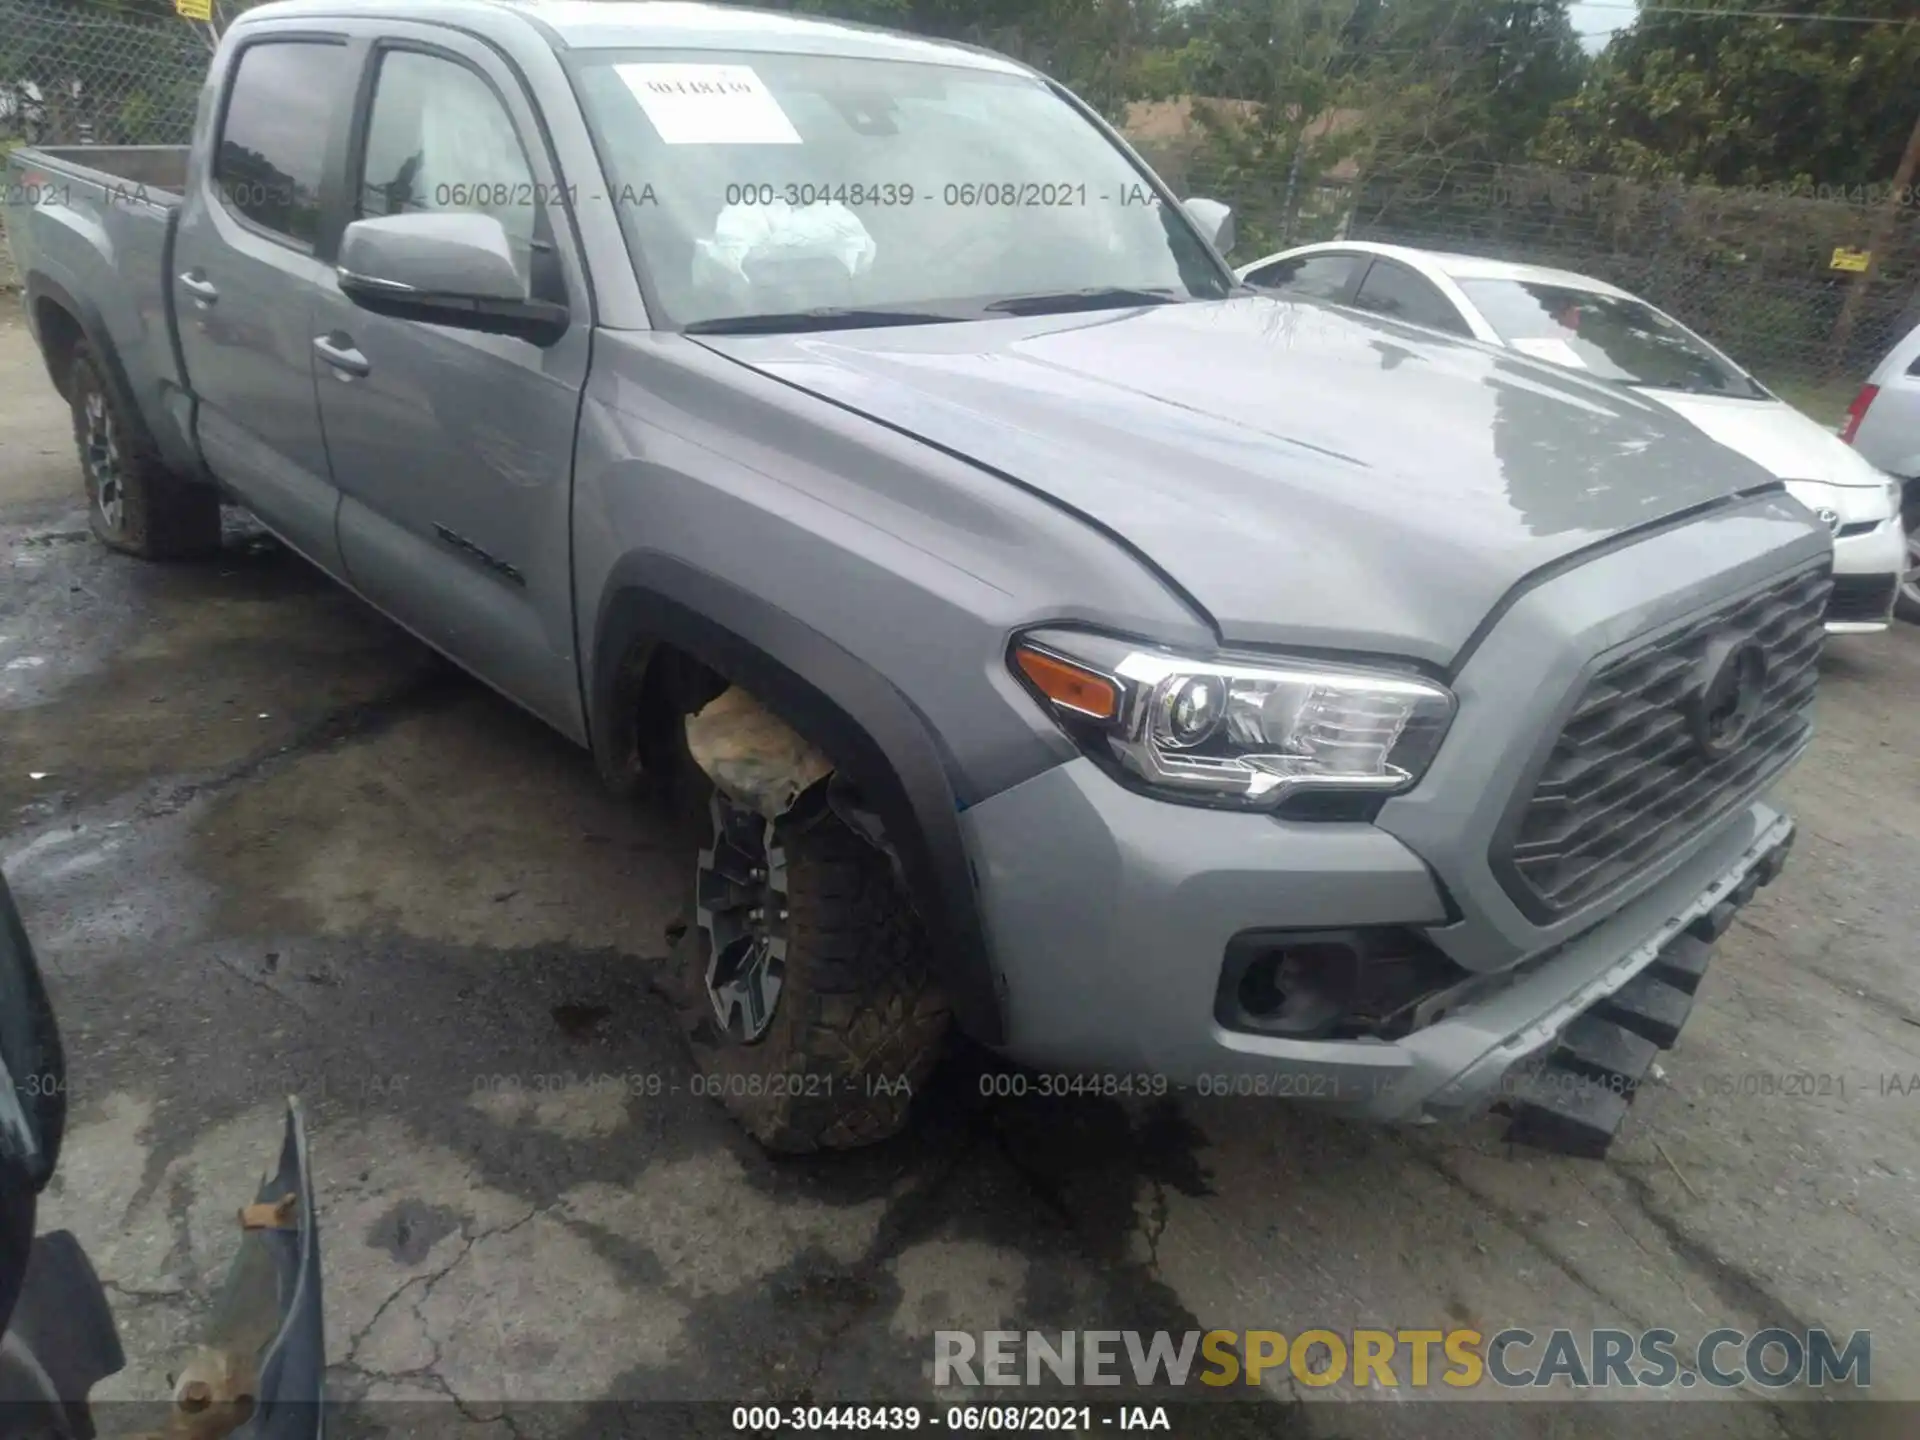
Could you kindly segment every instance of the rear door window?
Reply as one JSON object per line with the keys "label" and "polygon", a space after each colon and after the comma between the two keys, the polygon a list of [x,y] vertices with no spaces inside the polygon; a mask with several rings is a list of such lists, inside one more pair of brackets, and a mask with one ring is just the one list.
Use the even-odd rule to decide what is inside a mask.
{"label": "rear door window", "polygon": [[303,248],[312,248],[319,232],[321,184],[327,150],[339,110],[351,100],[352,87],[348,51],[343,44],[309,41],[264,41],[247,46],[239,55],[230,87],[213,170],[214,186],[229,209],[257,228]]}

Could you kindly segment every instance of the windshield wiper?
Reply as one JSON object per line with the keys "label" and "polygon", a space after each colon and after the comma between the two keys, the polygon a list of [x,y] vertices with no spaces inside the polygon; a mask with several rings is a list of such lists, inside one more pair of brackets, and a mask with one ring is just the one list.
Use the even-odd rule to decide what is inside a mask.
{"label": "windshield wiper", "polygon": [[810,310],[716,318],[692,322],[683,327],[683,333],[699,335],[798,333],[812,331],[958,322],[967,317],[933,312],[839,307],[821,307]]}
{"label": "windshield wiper", "polygon": [[983,308],[995,314],[1032,315],[1132,306],[1176,303],[1178,298],[1171,288],[1151,288],[1098,287],[1071,291],[1015,296],[991,302]]}

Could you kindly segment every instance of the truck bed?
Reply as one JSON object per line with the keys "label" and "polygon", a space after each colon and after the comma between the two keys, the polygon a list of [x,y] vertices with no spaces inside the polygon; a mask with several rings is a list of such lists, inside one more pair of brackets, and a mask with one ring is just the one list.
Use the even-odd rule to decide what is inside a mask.
{"label": "truck bed", "polygon": [[[20,147],[5,156],[4,226],[30,319],[37,327],[46,313],[76,315],[93,351],[110,356],[109,375],[139,412],[165,460],[188,473],[195,463],[189,429],[190,403],[181,380],[172,339],[168,261],[173,228],[184,194],[189,151],[181,146]],[[63,387],[77,334],[60,333],[42,339],[54,381]]]}
{"label": "truck bed", "polygon": [[15,152],[16,170],[39,168],[62,179],[120,189],[143,189],[155,203],[177,202],[186,180],[189,155],[188,146],[83,146],[25,147]]}

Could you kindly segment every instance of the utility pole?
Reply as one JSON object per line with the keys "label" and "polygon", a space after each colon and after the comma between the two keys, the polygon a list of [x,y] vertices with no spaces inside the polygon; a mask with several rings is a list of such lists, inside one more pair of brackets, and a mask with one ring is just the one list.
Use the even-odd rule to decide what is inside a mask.
{"label": "utility pole", "polygon": [[1281,241],[1283,245],[1291,245],[1293,241],[1297,186],[1305,143],[1304,132],[1296,138],[1286,180],[1282,212],[1282,228]]}
{"label": "utility pole", "polygon": [[1867,268],[1858,274],[1850,286],[1830,340],[1828,367],[1829,377],[1837,375],[1845,363],[1846,351],[1883,251],[1893,237],[1895,225],[1903,206],[1912,200],[1911,190],[1920,164],[1920,116],[1917,119],[1895,174],[1888,198],[1869,235]]}

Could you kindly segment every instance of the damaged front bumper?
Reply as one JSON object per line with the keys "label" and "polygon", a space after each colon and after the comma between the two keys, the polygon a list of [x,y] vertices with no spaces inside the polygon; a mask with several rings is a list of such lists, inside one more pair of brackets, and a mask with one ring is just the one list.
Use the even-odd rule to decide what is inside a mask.
{"label": "damaged front bumper", "polygon": [[1485,1102],[1514,1116],[1507,1138],[1541,1148],[1597,1158],[1606,1152],[1657,1053],[1676,1044],[1718,940],[1760,888],[1771,883],[1783,869],[1797,832],[1791,819],[1777,815],[1733,865],[1643,943],[1559,1001],[1540,1018],[1497,1045],[1425,1103],[1430,1113],[1477,1106]]}
{"label": "damaged front bumper", "polygon": [[[1795,830],[1792,821],[1762,802],[1748,804],[1660,879],[1584,931],[1498,972],[1397,1038],[1298,1038],[1222,1023],[1215,1006],[1231,945],[1247,931],[1331,931],[1396,927],[1437,934],[1451,923],[1429,869],[1401,840],[1372,825],[1320,825],[1170,806],[1121,788],[1090,766],[1073,761],[968,810],[964,817],[1009,1020],[1008,1057],[1043,1070],[1125,1075],[1154,1092],[1274,1098],[1305,1103],[1356,1119],[1417,1124],[1467,1119],[1498,1105],[1515,1113],[1516,1138],[1596,1154],[1622,1118],[1634,1084],[1686,1015],[1709,942],[1780,867]],[[1101,897],[1099,904],[1064,902],[1067,896]]]}
{"label": "damaged front bumper", "polygon": [[[1350,1071],[1324,1097],[1362,1118],[1405,1123],[1466,1120],[1491,1110],[1512,1116],[1507,1138],[1543,1149],[1597,1158],[1606,1152],[1656,1054],[1675,1045],[1717,941],[1757,891],[1780,874],[1797,832],[1791,819],[1758,805],[1737,855],[1714,855],[1710,880],[1679,876],[1676,887],[1692,892],[1676,902],[1674,880],[1581,936],[1513,969],[1497,988],[1396,1041],[1334,1041],[1327,1048],[1371,1051],[1364,1075]],[[1622,950],[1621,932],[1646,935]]]}
{"label": "damaged front bumper", "polygon": [[[250,1440],[317,1440],[323,1433],[325,1349],[319,1235],[303,1112],[297,1101],[289,1098],[282,1148],[276,1170],[264,1179],[253,1203],[240,1210],[241,1243],[199,1349],[179,1373],[174,1392],[175,1432],[188,1430],[199,1440],[236,1432]],[[223,1432],[219,1421],[233,1422]]]}

